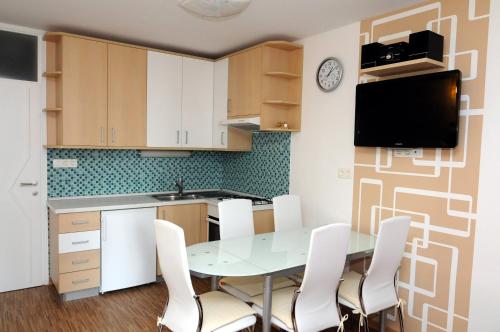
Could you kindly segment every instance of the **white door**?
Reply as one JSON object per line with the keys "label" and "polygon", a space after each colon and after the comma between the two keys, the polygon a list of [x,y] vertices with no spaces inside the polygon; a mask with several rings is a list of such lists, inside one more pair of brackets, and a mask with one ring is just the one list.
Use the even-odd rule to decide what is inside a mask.
{"label": "white door", "polygon": [[227,120],[228,83],[228,58],[225,58],[214,63],[214,99],[213,122],[213,148],[227,148],[228,134],[228,125],[220,125],[221,121]]}
{"label": "white door", "polygon": [[133,209],[101,212],[101,292],[105,292],[120,289],[136,286],[156,281],[156,242],[154,224],[156,216],[156,208],[144,208],[140,209]]}
{"label": "white door", "polygon": [[43,198],[40,193],[41,167],[41,143],[40,124],[41,114],[39,88],[38,83],[13,80],[0,79],[0,113],[2,117],[0,124],[0,153],[2,157],[0,165],[0,205],[2,213],[0,220],[0,292],[8,291],[41,285],[47,273],[43,269],[42,264],[44,257],[48,255],[47,250],[42,248],[42,237],[46,232],[46,224],[44,216],[47,212],[43,208]]}
{"label": "white door", "polygon": [[148,51],[148,58],[147,95],[147,146],[152,147],[181,147],[181,114],[182,92],[182,57],[158,52]]}
{"label": "white door", "polygon": [[182,141],[183,147],[198,148],[212,148],[212,127],[213,105],[213,75],[214,63],[210,61],[184,57],[183,60],[183,77],[182,100]]}

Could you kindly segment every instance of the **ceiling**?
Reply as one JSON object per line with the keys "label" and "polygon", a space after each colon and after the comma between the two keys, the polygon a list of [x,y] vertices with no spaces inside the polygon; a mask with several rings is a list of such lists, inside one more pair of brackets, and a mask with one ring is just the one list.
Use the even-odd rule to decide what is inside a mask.
{"label": "ceiling", "polygon": [[253,0],[246,11],[233,17],[219,20],[205,20],[188,13],[177,5],[178,0],[0,0],[0,22],[53,31],[71,32],[109,39],[210,57],[216,57],[261,41],[272,39],[296,40],[418,2],[420,0]]}

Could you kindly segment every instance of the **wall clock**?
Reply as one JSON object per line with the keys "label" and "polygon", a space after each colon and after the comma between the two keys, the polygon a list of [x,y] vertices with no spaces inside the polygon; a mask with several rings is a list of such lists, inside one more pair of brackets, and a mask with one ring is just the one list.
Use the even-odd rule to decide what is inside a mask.
{"label": "wall clock", "polygon": [[339,60],[333,57],[325,58],[318,67],[316,80],[319,88],[325,92],[329,92],[335,90],[341,82],[343,74],[343,68]]}

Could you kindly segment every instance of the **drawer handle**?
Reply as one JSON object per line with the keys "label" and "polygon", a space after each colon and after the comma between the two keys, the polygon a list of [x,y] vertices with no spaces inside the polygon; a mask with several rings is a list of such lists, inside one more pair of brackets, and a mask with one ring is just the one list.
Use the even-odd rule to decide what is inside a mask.
{"label": "drawer handle", "polygon": [[84,240],[86,241],[78,241],[72,242],[73,245],[77,245],[90,243],[89,242],[89,240]]}
{"label": "drawer handle", "polygon": [[89,221],[87,220],[74,220],[76,221],[72,221],[72,225],[84,225],[89,223]]}
{"label": "drawer handle", "polygon": [[85,264],[89,262],[89,259],[81,259],[77,260],[73,260],[72,262],[72,265],[76,265]]}
{"label": "drawer handle", "polygon": [[72,284],[75,285],[86,283],[90,281],[90,278],[84,278],[86,279],[81,279],[72,281]]}

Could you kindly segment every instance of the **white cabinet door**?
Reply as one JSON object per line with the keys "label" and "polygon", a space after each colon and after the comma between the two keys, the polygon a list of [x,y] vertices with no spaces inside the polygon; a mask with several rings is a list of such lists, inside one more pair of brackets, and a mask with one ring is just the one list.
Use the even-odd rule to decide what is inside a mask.
{"label": "white cabinet door", "polygon": [[181,142],[182,79],[182,57],[158,52],[148,51],[148,58],[147,97],[147,147],[181,147]]}
{"label": "white cabinet door", "polygon": [[225,58],[214,63],[214,99],[213,122],[213,148],[227,148],[228,134],[228,129],[227,125],[220,125],[221,121],[227,120],[228,83],[228,58]]}
{"label": "white cabinet door", "polygon": [[203,60],[184,57],[183,62],[182,106],[182,143],[183,147],[196,148],[212,148],[212,128],[213,106],[213,78],[214,62]]}
{"label": "white cabinet door", "polygon": [[101,292],[104,292],[136,286],[156,281],[156,245],[155,230],[156,208],[141,208],[136,209],[109,211],[105,211],[101,213]]}

